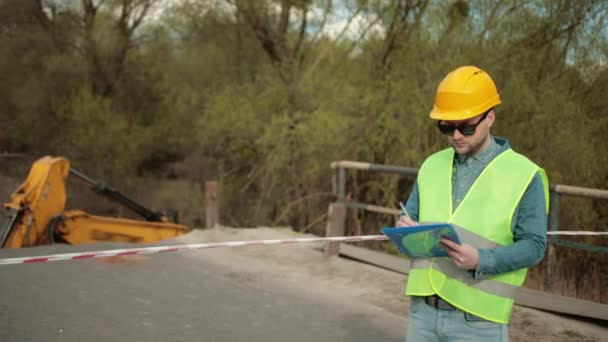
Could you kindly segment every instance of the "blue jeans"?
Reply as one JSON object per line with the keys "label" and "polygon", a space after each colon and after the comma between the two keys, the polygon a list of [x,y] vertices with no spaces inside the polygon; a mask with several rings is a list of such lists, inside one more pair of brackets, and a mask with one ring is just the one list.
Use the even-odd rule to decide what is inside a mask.
{"label": "blue jeans", "polygon": [[422,297],[411,296],[410,315],[406,336],[406,342],[456,342],[489,341],[508,342],[508,336],[507,325],[492,322],[467,314],[466,317],[463,311],[457,310],[445,310],[436,308],[425,303]]}

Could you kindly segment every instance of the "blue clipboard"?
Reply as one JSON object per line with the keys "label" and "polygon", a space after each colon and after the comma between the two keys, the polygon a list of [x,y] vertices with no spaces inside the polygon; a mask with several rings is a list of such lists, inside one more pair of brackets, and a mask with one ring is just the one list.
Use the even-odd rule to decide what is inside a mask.
{"label": "blue clipboard", "polygon": [[453,226],[447,223],[435,223],[408,227],[384,227],[379,230],[388,237],[396,246],[401,254],[414,258],[447,257],[448,255],[443,248],[440,242],[440,238],[445,238],[461,245],[460,239]]}

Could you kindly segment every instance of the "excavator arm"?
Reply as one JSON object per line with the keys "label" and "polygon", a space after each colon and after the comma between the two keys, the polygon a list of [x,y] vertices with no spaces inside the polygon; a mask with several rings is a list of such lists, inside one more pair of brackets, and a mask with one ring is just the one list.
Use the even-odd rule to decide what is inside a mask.
{"label": "excavator arm", "polygon": [[73,175],[92,185],[93,185],[93,191],[99,194],[109,198],[114,201],[124,205],[147,220],[147,221],[168,222],[166,215],[161,212],[151,210],[138,203],[121,193],[117,191],[105,183],[100,181],[94,180],[83,173],[73,168],[70,168],[69,172]]}
{"label": "excavator arm", "polygon": [[[77,170],[71,169],[69,161],[63,157],[47,157],[40,158],[34,163],[26,180],[11,196],[10,202],[4,205],[6,209],[3,220],[0,224],[0,246],[4,248],[17,248],[47,244],[59,241],[74,244],[84,244],[104,241],[119,242],[152,243],[184,234],[191,230],[186,226],[170,223],[166,215],[150,210],[103,183],[92,179]],[[90,215],[80,210],[65,211],[66,198],[65,181],[70,173],[94,185],[93,190],[118,202],[144,217],[147,221],[125,219]]]}
{"label": "excavator arm", "polygon": [[182,225],[175,224],[164,222],[155,222],[123,219],[90,215],[80,210],[72,210],[65,212],[54,220],[49,226],[49,231],[53,232],[54,237],[54,241],[63,241],[73,245],[80,244],[85,244],[105,241],[135,243],[154,243],[188,233],[190,229]]}

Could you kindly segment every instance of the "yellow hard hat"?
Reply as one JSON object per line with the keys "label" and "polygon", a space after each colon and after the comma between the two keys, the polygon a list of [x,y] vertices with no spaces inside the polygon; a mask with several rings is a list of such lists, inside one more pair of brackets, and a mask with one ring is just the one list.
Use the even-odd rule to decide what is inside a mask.
{"label": "yellow hard hat", "polygon": [[436,120],[464,120],[478,115],[501,103],[501,101],[495,84],[491,78],[485,71],[473,66],[464,66],[456,69],[451,72],[442,80],[437,89],[434,105],[429,117]]}

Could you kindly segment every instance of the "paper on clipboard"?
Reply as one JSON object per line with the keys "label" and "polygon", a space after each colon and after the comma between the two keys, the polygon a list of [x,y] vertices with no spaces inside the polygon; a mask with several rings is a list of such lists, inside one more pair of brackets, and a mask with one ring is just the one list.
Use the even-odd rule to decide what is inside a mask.
{"label": "paper on clipboard", "polygon": [[434,223],[432,224],[424,224],[416,226],[406,227],[384,227],[379,230],[388,237],[396,246],[401,254],[414,258],[444,257],[448,257],[440,242],[441,238],[445,238],[461,245],[460,239],[453,226],[448,223]]}

